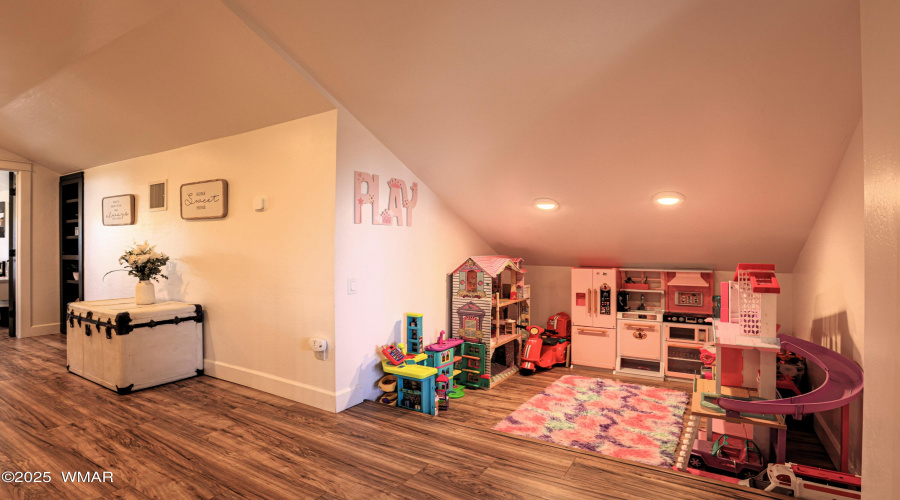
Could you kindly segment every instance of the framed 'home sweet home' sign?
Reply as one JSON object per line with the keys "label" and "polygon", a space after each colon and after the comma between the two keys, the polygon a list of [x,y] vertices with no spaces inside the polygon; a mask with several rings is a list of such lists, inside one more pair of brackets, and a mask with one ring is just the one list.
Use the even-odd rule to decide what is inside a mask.
{"label": "framed 'home sweet home' sign", "polygon": [[228,212],[228,185],[225,179],[216,179],[185,184],[181,185],[180,202],[181,217],[186,220],[201,219],[217,219],[226,217]]}
{"label": "framed 'home sweet home' sign", "polygon": [[104,226],[110,226],[133,225],[135,222],[135,197],[131,194],[122,195],[106,197],[102,199],[102,222]]}

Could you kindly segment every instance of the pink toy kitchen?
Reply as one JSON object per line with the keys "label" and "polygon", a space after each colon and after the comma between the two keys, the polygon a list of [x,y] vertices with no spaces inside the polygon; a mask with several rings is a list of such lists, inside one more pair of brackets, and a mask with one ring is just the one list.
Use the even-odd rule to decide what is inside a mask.
{"label": "pink toy kitchen", "polygon": [[712,322],[714,281],[712,270],[683,270],[628,268],[572,268],[571,304],[573,329],[572,364],[613,370],[617,373],[659,379],[669,377],[689,379],[705,370],[701,350],[711,346],[715,338]]}

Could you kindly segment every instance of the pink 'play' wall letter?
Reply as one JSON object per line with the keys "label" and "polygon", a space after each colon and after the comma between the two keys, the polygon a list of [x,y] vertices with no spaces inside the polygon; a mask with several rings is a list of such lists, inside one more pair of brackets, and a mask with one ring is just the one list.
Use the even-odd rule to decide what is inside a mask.
{"label": "pink 'play' wall letter", "polygon": [[403,204],[406,208],[407,216],[407,226],[412,226],[412,212],[416,205],[417,201],[418,186],[416,182],[413,182],[410,188],[411,194],[411,198],[404,200]]}
{"label": "pink 'play' wall letter", "polygon": [[[373,225],[383,225],[381,217],[377,210],[379,195],[378,175],[356,171],[354,175],[354,222],[361,225],[362,219],[362,209],[364,205],[372,205],[372,221]],[[362,189],[363,182],[367,187],[367,192],[363,194]]]}
{"label": "pink 'play' wall letter", "polygon": [[[392,225],[396,218],[398,227],[403,225],[403,212],[405,208],[407,219],[407,226],[412,226],[412,211],[417,206],[418,192],[418,184],[413,182],[410,189],[411,197],[407,198],[407,186],[405,181],[393,177],[387,182],[390,188],[388,205],[386,209],[378,213],[379,195],[378,175],[355,171],[354,176],[354,224],[362,224],[362,210],[365,205],[372,205],[372,225]],[[366,184],[366,192],[363,192],[363,184]]]}
{"label": "pink 'play' wall letter", "polygon": [[[391,178],[388,183],[390,187],[390,191],[388,205],[388,211],[391,219],[396,218],[398,226],[403,226],[403,207],[406,197],[407,187],[405,181],[395,178]],[[389,223],[393,223],[392,219]]]}

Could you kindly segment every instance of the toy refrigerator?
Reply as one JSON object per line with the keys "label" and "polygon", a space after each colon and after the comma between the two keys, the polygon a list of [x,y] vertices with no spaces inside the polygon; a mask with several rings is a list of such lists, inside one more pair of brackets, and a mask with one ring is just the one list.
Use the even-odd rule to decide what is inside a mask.
{"label": "toy refrigerator", "polygon": [[583,268],[573,268],[571,276],[572,363],[572,364],[611,369],[615,369],[616,357],[616,311],[617,273],[616,269]]}

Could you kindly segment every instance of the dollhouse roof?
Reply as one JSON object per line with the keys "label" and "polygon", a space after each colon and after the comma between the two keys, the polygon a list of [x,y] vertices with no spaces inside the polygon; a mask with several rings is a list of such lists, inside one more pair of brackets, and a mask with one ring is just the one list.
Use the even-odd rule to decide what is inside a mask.
{"label": "dollhouse roof", "polygon": [[763,293],[780,294],[780,286],[775,273],[775,265],[771,264],[761,264],[739,263],[734,275],[734,281],[738,281],[742,275],[750,280],[752,293]]}
{"label": "dollhouse roof", "polygon": [[[528,271],[523,267],[525,259],[519,258],[513,258],[503,255],[493,255],[491,256],[474,256],[469,258],[481,269],[490,276],[495,277],[499,275],[504,269],[508,267],[517,272],[524,273]],[[467,264],[465,262],[453,271],[453,274],[457,272]]]}
{"label": "dollhouse roof", "polygon": [[468,313],[473,314],[480,317],[486,314],[485,313],[484,310],[479,307],[473,302],[471,301],[457,309],[457,313]]}

